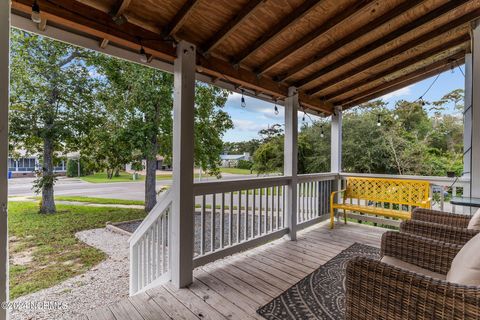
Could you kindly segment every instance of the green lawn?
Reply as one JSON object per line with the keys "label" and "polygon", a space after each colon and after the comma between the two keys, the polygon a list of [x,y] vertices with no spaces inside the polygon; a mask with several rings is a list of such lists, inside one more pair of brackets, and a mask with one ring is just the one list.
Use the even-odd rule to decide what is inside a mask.
{"label": "green lawn", "polygon": [[[144,201],[140,200],[127,200],[123,199],[105,198],[101,198],[81,196],[55,196],[55,200],[61,201],[80,202],[88,203],[103,204],[109,204],[132,205],[144,205]],[[37,200],[39,200],[42,198],[40,197],[33,197]]]}
{"label": "green lawn", "polygon": [[[92,183],[103,183],[126,182],[133,182],[132,175],[125,172],[121,172],[119,176],[108,180],[107,175],[104,171],[100,173],[96,173],[92,175],[80,177],[84,181]],[[252,174],[249,169],[229,168],[220,168],[221,173],[237,174],[241,174],[248,175]],[[172,180],[172,174],[165,174],[163,175],[157,175],[156,180]],[[138,181],[144,181],[145,177],[140,174]],[[200,176],[198,173],[194,175],[196,179]],[[207,177],[208,175],[204,173],[202,176]]]}
{"label": "green lawn", "polygon": [[222,173],[239,174],[243,174],[248,175],[253,174],[256,172],[251,173],[249,169],[231,168],[220,168],[220,170]]}
{"label": "green lawn", "polygon": [[[51,215],[44,215],[38,214],[38,203],[30,202],[9,202],[9,211],[10,253],[11,257],[10,272],[10,295],[11,299],[55,285],[69,278],[84,272],[105,259],[105,254],[101,251],[86,245],[75,238],[74,234],[79,231],[103,227],[107,221],[117,222],[142,218],[146,215],[142,209],[132,209],[62,205],[57,205],[58,213]],[[26,261],[22,256],[32,258]],[[19,264],[12,264],[15,260]]]}
{"label": "green lawn", "polygon": [[[122,171],[118,177],[111,177],[113,178],[108,180],[107,175],[104,171],[100,173],[96,173],[92,175],[81,177],[81,179],[87,182],[94,183],[104,183],[125,182],[132,182],[134,181],[132,178],[132,174],[127,173]],[[144,176],[139,176],[139,179],[135,181],[144,181]]]}

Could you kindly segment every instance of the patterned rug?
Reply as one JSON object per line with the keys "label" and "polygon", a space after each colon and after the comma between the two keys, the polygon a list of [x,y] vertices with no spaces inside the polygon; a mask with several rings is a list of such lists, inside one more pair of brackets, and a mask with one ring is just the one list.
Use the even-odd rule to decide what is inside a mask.
{"label": "patterned rug", "polygon": [[370,257],[376,259],[380,259],[380,249],[362,244],[356,243],[343,251],[283,293],[264,306],[257,310],[257,313],[269,320],[304,319],[332,319],[330,320],[344,319],[345,305],[345,287],[344,283],[346,264],[351,258],[358,256]]}

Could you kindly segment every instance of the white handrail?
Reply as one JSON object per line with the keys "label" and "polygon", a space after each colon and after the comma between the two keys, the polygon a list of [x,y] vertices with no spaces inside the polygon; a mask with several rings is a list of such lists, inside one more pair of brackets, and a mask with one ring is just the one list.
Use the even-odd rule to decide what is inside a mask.
{"label": "white handrail", "polygon": [[160,217],[162,215],[166,213],[166,209],[170,206],[173,200],[173,194],[170,189],[161,195],[157,201],[157,203],[140,225],[135,231],[129,239],[130,246],[136,244],[138,241],[144,234]]}
{"label": "white handrail", "polygon": [[319,181],[325,181],[339,178],[339,174],[337,173],[333,173],[327,172],[329,173],[321,173],[305,174],[301,174],[297,175],[297,181],[300,182]]}
{"label": "white handrail", "polygon": [[456,178],[436,176],[428,176],[406,175],[379,174],[352,173],[348,173],[343,172],[339,173],[340,178],[351,177],[360,177],[381,178],[398,179],[413,180],[417,180],[428,181],[432,183],[442,185],[455,182],[459,184],[467,184],[471,181],[469,179],[462,177]]}
{"label": "white handrail", "polygon": [[238,179],[215,181],[209,181],[197,183],[194,184],[194,195],[198,196],[199,195],[218,193],[227,192],[257,188],[261,188],[284,185],[288,185],[291,181],[291,177],[287,176],[275,176],[271,177],[258,178],[242,179]]}
{"label": "white handrail", "polygon": [[170,237],[169,214],[173,199],[173,193],[169,190],[159,198],[156,206],[153,208],[134,233],[129,240],[130,258],[130,295],[134,295],[151,287],[170,280],[170,250],[169,245],[171,241]]}

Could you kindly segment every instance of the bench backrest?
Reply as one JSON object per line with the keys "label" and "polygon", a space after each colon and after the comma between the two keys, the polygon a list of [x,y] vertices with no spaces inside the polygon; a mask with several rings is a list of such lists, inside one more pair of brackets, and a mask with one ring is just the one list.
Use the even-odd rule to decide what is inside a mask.
{"label": "bench backrest", "polygon": [[347,185],[345,194],[345,198],[349,198],[369,200],[379,202],[383,202],[416,206],[426,206],[425,202],[429,199],[430,184],[426,181],[414,180],[394,179],[372,178],[351,177],[347,179]]}

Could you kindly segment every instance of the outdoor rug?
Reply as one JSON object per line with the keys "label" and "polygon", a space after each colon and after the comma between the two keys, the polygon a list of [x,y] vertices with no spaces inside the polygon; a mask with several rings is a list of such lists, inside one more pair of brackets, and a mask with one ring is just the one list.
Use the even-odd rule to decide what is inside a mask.
{"label": "outdoor rug", "polygon": [[376,259],[380,259],[380,249],[362,244],[356,243],[343,251],[323,265],[264,306],[257,310],[257,313],[269,320],[316,319],[344,319],[345,307],[345,276],[346,264],[351,258],[359,256],[370,257]]}

